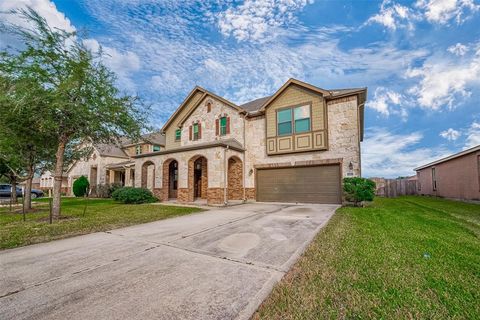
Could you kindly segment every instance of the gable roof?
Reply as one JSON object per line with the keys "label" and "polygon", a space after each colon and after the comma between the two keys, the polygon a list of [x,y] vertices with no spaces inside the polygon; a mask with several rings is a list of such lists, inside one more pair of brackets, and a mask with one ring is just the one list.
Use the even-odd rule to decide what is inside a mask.
{"label": "gable roof", "polygon": [[263,105],[265,102],[271,98],[271,96],[265,96],[267,97],[259,98],[257,99],[246,103],[242,105],[240,105],[241,108],[248,112],[255,112],[259,110]]}
{"label": "gable roof", "polygon": [[270,98],[265,100],[264,102],[258,110],[259,111],[264,111],[267,106],[272,102],[283,92],[292,84],[297,85],[301,87],[306,88],[312,91],[320,94],[324,96],[329,96],[330,92],[324,89],[319,88],[310,84],[303,82],[293,78],[290,78],[284,85],[273,94]]}
{"label": "gable roof", "polygon": [[124,151],[118,146],[114,144],[110,144],[98,143],[94,145],[94,147],[98,152],[101,156],[107,157],[128,158],[128,157]]}
{"label": "gable roof", "polygon": [[205,94],[205,90],[199,86],[195,86],[194,88],[187,96],[180,105],[164,124],[160,131],[165,133],[166,128],[170,125],[180,112],[185,106],[194,96],[195,94],[199,92],[203,94]]}
{"label": "gable roof", "polygon": [[480,145],[468,149],[460,152],[446,157],[440,159],[435,161],[421,166],[414,169],[416,171],[430,167],[456,158],[480,151]]}
{"label": "gable roof", "polygon": [[234,103],[222,97],[215,94],[214,93],[199,86],[195,86],[195,87],[187,96],[184,100],[170,117],[162,127],[161,132],[165,132],[166,128],[170,126],[174,119],[178,116],[181,111],[190,101],[194,97],[196,93],[201,93],[202,95],[198,101],[195,105],[193,105],[190,111],[181,119],[180,124],[183,124],[186,120],[201,103],[209,96],[220,101],[233,108],[240,112],[244,110]]}
{"label": "gable roof", "polygon": [[244,110],[232,102],[209,91],[203,88],[199,87],[203,90],[204,94],[203,95],[198,101],[195,105],[193,105],[189,112],[181,119],[179,125],[184,125],[182,124],[186,121],[199,105],[203,103],[209,96],[215,99],[220,101],[229,106],[240,112]]}

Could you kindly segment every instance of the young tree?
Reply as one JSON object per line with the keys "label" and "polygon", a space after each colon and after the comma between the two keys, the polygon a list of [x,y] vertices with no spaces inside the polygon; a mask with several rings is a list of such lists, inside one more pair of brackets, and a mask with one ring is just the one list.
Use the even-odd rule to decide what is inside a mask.
{"label": "young tree", "polygon": [[94,54],[86,47],[76,33],[50,28],[45,20],[32,9],[11,12],[30,22],[31,29],[13,25],[6,26],[5,30],[20,38],[23,42],[25,48],[12,52],[4,52],[0,59],[0,70],[9,70],[8,76],[15,77],[19,74],[26,74],[37,79],[49,93],[49,103],[45,104],[41,113],[36,119],[43,132],[52,136],[56,147],[54,171],[53,206],[53,217],[58,218],[60,214],[60,195],[62,178],[65,167],[64,157],[68,147],[73,143],[90,140],[94,143],[110,143],[118,141],[120,136],[138,138],[146,123],[146,110],[140,102],[138,98],[122,94],[115,86],[116,76],[104,66],[101,60],[101,52]]}
{"label": "young tree", "polygon": [[[31,198],[32,180],[36,171],[42,166],[52,161],[52,155],[54,151],[51,136],[39,127],[38,118],[45,106],[49,102],[48,93],[35,78],[27,74],[17,74],[13,76],[0,76],[0,158],[9,169],[12,185],[19,181],[26,181],[24,196],[25,210],[31,210]],[[3,72],[9,72],[8,65]],[[14,198],[17,192],[12,192]]]}

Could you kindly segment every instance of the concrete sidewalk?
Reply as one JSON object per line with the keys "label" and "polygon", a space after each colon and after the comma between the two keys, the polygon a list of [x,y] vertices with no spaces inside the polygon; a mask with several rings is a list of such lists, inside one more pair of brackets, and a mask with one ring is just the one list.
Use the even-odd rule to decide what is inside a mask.
{"label": "concrete sidewalk", "polygon": [[207,212],[114,230],[24,247],[0,252],[0,319],[248,319],[275,285],[296,260],[321,227],[326,223],[338,206],[334,205],[307,205],[256,203],[212,210]]}

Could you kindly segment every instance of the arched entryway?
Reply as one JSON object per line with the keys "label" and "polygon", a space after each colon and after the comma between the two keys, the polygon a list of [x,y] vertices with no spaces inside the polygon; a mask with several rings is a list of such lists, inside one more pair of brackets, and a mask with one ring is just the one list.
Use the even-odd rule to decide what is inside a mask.
{"label": "arched entryway", "polygon": [[155,166],[153,162],[151,161],[146,161],[146,162],[142,164],[141,185],[142,188],[146,188],[153,191],[155,187]]}
{"label": "arched entryway", "polygon": [[178,177],[179,179],[178,161],[174,159],[169,159],[164,162],[163,167],[163,181],[162,185],[163,193],[163,200],[176,199],[178,195]]}
{"label": "arched entryway", "polygon": [[243,200],[243,164],[240,158],[233,156],[228,159],[228,169],[227,174],[228,182],[227,187],[228,185],[228,200]]}
{"label": "arched entryway", "polygon": [[208,168],[207,159],[203,156],[198,155],[193,157],[189,160],[188,167],[188,188],[189,193],[188,200],[193,201],[196,199],[207,199],[208,179]]}

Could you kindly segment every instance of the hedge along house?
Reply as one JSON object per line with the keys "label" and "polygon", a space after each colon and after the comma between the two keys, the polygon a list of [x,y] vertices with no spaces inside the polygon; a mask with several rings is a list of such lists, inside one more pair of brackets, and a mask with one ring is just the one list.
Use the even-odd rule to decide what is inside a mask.
{"label": "hedge along house", "polygon": [[158,151],[133,155],[135,175],[135,186],[149,187],[162,200],[174,199],[179,202],[191,202],[201,198],[213,205],[225,204],[233,200],[246,200],[321,203],[341,203],[342,194],[341,179],[347,176],[361,176],[360,142],[363,138],[363,116],[367,88],[332,90],[326,90],[291,78],[274,95],[261,98],[239,106],[201,87],[195,87],[168,120],[161,130],[165,138],[165,147]]}
{"label": "hedge along house", "polygon": [[419,167],[415,169],[418,180],[417,186],[419,194],[464,200],[480,200],[480,145],[461,152]]}

